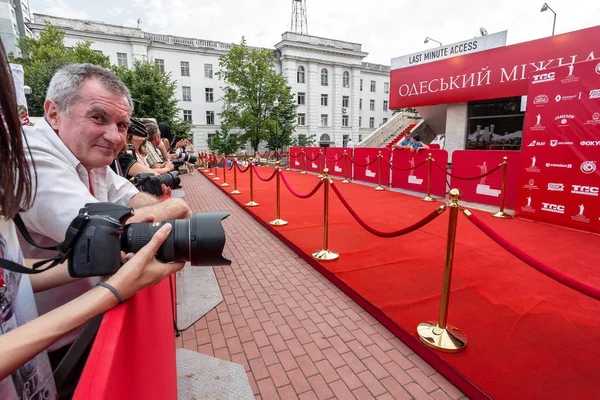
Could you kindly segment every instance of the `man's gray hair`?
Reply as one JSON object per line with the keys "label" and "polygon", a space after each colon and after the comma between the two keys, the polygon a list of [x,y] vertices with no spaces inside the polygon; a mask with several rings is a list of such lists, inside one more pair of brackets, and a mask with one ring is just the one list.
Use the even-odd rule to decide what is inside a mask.
{"label": "man's gray hair", "polygon": [[141,118],[142,123],[143,122],[147,129],[148,133],[148,141],[152,141],[153,140],[155,136],[159,136],[160,134],[159,128],[157,123],[156,123],[155,119],[151,118]]}
{"label": "man's gray hair", "polygon": [[113,93],[125,96],[129,104],[131,110],[133,111],[133,104],[130,92],[123,82],[116,76],[114,72],[106,68],[91,64],[69,64],[59,69],[52,78],[47,91],[46,98],[54,101],[58,106],[60,110],[68,114],[71,106],[79,100],[80,91],[87,79],[96,79],[100,81],[107,90]]}

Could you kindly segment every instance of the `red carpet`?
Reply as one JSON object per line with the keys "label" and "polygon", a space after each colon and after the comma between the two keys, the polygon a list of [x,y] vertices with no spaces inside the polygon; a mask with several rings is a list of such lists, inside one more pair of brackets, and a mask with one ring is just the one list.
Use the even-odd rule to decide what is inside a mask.
{"label": "red carpet", "polygon": [[[600,391],[597,362],[600,358],[600,303],[561,285],[532,269],[496,245],[462,215],[459,219],[448,323],[460,328],[468,337],[467,350],[458,354],[446,354],[430,350],[416,341],[416,327],[421,321],[438,320],[448,216],[447,212],[420,230],[400,238],[382,239],[369,234],[355,222],[331,191],[329,248],[341,255],[337,261],[320,263],[326,276],[343,289],[346,284],[369,304],[357,299],[369,311],[471,398],[522,399],[556,399],[597,398]],[[595,287],[600,287],[600,274],[595,261],[600,247],[600,236],[519,219],[498,220],[482,212],[476,212],[486,223],[528,253],[558,270]],[[377,192],[371,187],[334,181],[349,203],[368,224],[381,231],[396,230],[417,222],[441,204],[423,202],[418,198],[389,191]],[[290,222],[287,226],[274,228],[282,238],[307,259],[313,251],[322,250],[323,189],[310,199],[303,200],[293,197],[282,184],[282,218]],[[275,180],[267,183],[255,179],[254,199],[261,206],[248,209],[258,219],[267,222],[275,218]],[[315,176],[286,170],[287,180],[297,193],[307,193],[319,182]],[[231,197],[243,204],[249,200],[248,173],[238,175],[238,188],[243,194]],[[267,178],[272,172],[271,168],[258,167],[260,175]],[[232,171],[227,171],[228,183],[233,183]]]}

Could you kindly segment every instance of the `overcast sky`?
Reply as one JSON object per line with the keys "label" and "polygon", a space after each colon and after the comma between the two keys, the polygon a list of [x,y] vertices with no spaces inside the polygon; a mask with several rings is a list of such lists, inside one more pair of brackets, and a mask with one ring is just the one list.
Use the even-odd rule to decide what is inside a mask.
{"label": "overcast sky", "polygon": [[[308,32],[312,35],[360,43],[369,55],[365,61],[389,65],[391,58],[435,47],[436,43],[423,44],[424,38],[428,36],[445,44],[461,41],[477,36],[481,26],[491,33],[508,30],[508,45],[551,35],[553,15],[550,11],[540,12],[543,1],[527,0],[372,0],[365,1],[319,0],[307,0]],[[135,26],[138,18],[142,20],[141,28],[145,31],[227,42],[237,42],[245,35],[250,45],[272,48],[280,40],[283,32],[290,30],[292,0],[104,0],[100,1],[80,0],[29,0],[33,12],[65,17],[87,19],[120,25]],[[548,3],[557,13],[556,34],[563,33],[600,24],[600,0],[552,0]]]}

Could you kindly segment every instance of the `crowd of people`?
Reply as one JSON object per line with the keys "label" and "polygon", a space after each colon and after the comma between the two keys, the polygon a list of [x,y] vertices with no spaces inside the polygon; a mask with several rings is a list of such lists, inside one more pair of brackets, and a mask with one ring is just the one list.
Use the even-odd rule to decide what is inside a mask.
{"label": "crowd of people", "polygon": [[[67,262],[35,274],[15,273],[15,267],[30,268],[39,260],[55,257],[57,252],[47,249],[64,241],[68,228],[81,209],[88,203],[108,202],[130,207],[134,213],[125,223],[160,221],[187,218],[191,215],[191,208],[181,198],[166,198],[141,192],[130,180],[142,171],[157,176],[170,173],[175,169],[174,163],[189,144],[184,140],[161,140],[159,131],[168,129],[152,121],[131,119],[133,104],[129,90],[111,70],[88,64],[73,64],[62,68],[52,77],[44,104],[45,118],[33,127],[21,128],[9,65],[4,49],[0,44],[0,112],[3,121],[0,128],[0,399],[71,398],[86,357],[80,359],[69,379],[57,388],[52,374],[88,321],[126,300],[137,292],[160,281],[183,267],[183,263],[161,263],[154,256],[173,228],[166,223],[138,253],[121,254],[122,265],[113,276],[76,279],[69,274]],[[20,221],[29,234],[16,233],[23,227],[13,221]]]}

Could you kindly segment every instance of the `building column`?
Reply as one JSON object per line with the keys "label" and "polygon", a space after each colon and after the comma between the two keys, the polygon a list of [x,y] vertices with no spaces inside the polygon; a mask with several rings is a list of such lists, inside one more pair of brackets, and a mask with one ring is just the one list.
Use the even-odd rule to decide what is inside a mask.
{"label": "building column", "polygon": [[468,103],[453,103],[448,105],[447,110],[446,121],[445,144],[445,148],[448,152],[449,156],[449,162],[452,160],[452,152],[455,150],[461,150],[465,149],[467,128],[468,124]]}
{"label": "building column", "polygon": [[359,68],[353,68],[351,72],[351,86],[350,109],[350,116],[351,134],[352,140],[356,143],[358,143],[359,134],[360,134],[359,122],[360,112],[359,108],[360,94],[360,84],[361,72]]}
{"label": "building column", "polygon": [[341,147],[343,143],[342,116],[342,101],[343,93],[342,95],[343,81],[343,69],[339,66],[335,66],[331,69],[333,73],[331,77],[330,85],[332,85],[332,101],[330,105],[331,107],[331,140],[335,143],[334,147]]}
{"label": "building column", "polygon": [[308,136],[315,134],[317,143],[319,139],[320,109],[320,72],[318,64],[311,62],[308,65],[306,72],[306,79],[307,89],[306,94],[307,116]]}

